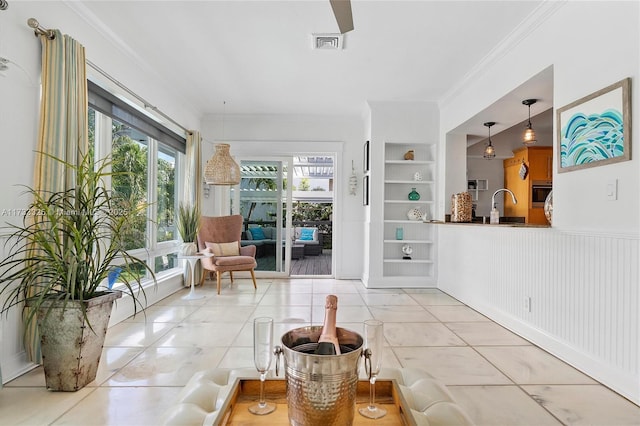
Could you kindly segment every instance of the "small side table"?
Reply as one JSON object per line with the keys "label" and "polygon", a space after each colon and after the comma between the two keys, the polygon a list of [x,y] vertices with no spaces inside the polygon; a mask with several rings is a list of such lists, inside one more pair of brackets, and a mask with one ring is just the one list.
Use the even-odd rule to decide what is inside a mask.
{"label": "small side table", "polygon": [[184,255],[180,254],[176,257],[179,259],[183,259],[187,260],[190,266],[191,272],[191,278],[190,291],[188,295],[181,298],[187,300],[194,300],[201,299],[205,297],[204,295],[195,295],[195,270],[198,260],[205,258],[213,257],[213,253],[207,252],[204,253],[200,252],[193,255]]}

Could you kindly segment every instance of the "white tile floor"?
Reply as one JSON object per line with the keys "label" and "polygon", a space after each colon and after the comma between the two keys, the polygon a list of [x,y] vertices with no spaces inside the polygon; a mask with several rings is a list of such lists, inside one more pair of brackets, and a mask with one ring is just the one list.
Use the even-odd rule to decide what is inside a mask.
{"label": "white tile floor", "polygon": [[373,316],[384,321],[387,344],[384,361],[386,367],[418,367],[424,369],[448,386],[457,401],[477,425],[640,425],[640,408],[578,371],[438,290],[395,289],[391,290],[367,290],[360,282],[323,279],[260,280],[256,293],[248,280],[238,279],[233,287],[225,286],[219,296],[210,282],[196,291],[207,298],[193,301],[181,300],[187,290],[175,294],[147,310],[146,317],[139,315],[111,328],[108,332],[97,380],[76,393],[56,393],[45,390],[43,372],[39,368],[7,384],[0,392],[0,425],[158,425],[164,411],[175,399],[181,388],[196,371],[217,367],[252,368],[252,318],[269,315],[275,319],[275,335],[280,336],[293,328],[323,322],[324,298],[328,293],[339,296],[338,325],[362,333],[362,321]]}

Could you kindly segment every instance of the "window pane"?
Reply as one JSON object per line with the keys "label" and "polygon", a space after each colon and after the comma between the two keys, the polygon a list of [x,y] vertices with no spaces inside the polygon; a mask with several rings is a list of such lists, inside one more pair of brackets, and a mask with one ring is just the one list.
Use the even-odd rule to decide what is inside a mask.
{"label": "window pane", "polygon": [[158,151],[157,178],[157,242],[167,241],[177,239],[176,224],[175,216],[176,212],[176,193],[175,188],[176,164],[177,154],[175,150],[165,147],[160,144]]}
{"label": "window pane", "polygon": [[158,273],[179,266],[177,256],[177,252],[175,253],[170,253],[166,255],[160,256],[155,257],[154,273]]}
{"label": "window pane", "polygon": [[130,284],[133,285],[138,281],[143,280],[146,276],[147,271],[144,264],[138,263],[133,265],[130,271],[123,273],[122,277],[127,279]]}
{"label": "window pane", "polygon": [[[148,140],[147,136],[128,126],[114,120],[112,126],[112,167],[114,174],[112,181],[112,189],[115,195],[121,197],[120,206],[113,206],[117,209],[130,210],[134,209],[139,210],[148,203],[147,185],[148,179]],[[128,250],[146,247],[146,223],[147,213],[146,209],[142,209],[138,218],[126,232],[124,248]]]}

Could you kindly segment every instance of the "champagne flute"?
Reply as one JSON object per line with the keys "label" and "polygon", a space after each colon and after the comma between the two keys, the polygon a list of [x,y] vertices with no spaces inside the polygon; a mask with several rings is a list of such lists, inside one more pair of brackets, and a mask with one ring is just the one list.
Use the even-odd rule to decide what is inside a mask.
{"label": "champagne flute", "polygon": [[370,382],[370,396],[368,405],[359,408],[359,413],[363,416],[372,419],[377,419],[386,415],[387,411],[380,406],[375,404],[375,384],[378,373],[379,375],[383,355],[384,339],[383,322],[375,319],[371,319],[364,322],[365,364],[365,369],[368,375]]}
{"label": "champagne flute", "polygon": [[272,362],[273,346],[273,319],[266,317],[259,317],[254,320],[254,360],[255,366],[260,375],[260,397],[259,402],[253,405],[249,406],[248,410],[253,414],[258,415],[264,415],[273,412],[276,408],[276,404],[266,402],[264,395],[264,387],[266,376]]}

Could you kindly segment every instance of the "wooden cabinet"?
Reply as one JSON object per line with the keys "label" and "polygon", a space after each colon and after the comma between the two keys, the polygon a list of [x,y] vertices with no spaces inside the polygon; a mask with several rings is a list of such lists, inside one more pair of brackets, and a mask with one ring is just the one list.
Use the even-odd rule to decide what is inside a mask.
{"label": "wooden cabinet", "polygon": [[[533,181],[541,181],[539,180],[552,181],[552,176],[553,154],[552,147],[524,147],[514,151],[514,157],[503,160],[504,172],[504,180],[505,188],[510,189],[514,194],[518,202],[514,205],[510,196],[504,196],[504,216],[512,216],[525,217],[525,223],[544,224],[548,224],[542,207],[533,207],[531,200],[531,185]],[[523,163],[527,168],[527,173],[524,180],[521,175],[521,170]]]}
{"label": "wooden cabinet", "polygon": [[547,180],[551,181],[553,176],[552,171],[552,161],[553,153],[551,147],[531,147],[526,150],[528,151],[529,175],[530,180]]}
{"label": "wooden cabinet", "polygon": [[504,160],[504,187],[511,190],[514,194],[518,203],[514,205],[511,197],[505,193],[501,195],[504,197],[504,216],[517,217],[525,217],[525,222],[527,222],[528,214],[530,207],[530,186],[527,178],[523,181],[520,176],[520,172],[523,162],[526,164],[526,153],[522,152],[514,152],[514,157],[509,159]]}

